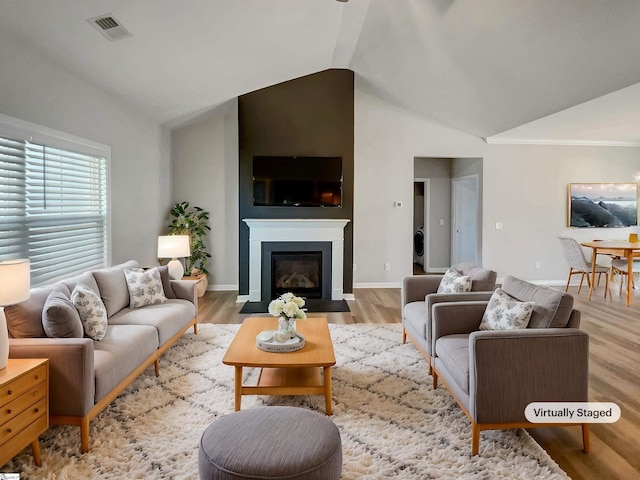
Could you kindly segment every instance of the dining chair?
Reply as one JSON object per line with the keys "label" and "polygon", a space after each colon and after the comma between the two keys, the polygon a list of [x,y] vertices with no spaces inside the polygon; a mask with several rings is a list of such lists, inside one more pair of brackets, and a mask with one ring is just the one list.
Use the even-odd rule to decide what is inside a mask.
{"label": "dining chair", "polygon": [[626,275],[628,281],[632,281],[632,287],[635,287],[633,279],[633,272],[640,272],[640,261],[633,261],[632,268],[631,277],[629,277],[628,267],[628,263],[627,258],[614,258],[611,264],[610,281],[614,281],[614,275],[618,274],[620,278],[619,285],[619,290],[620,296],[622,293],[622,287],[623,283],[622,278]]}
{"label": "dining chair", "polygon": [[[580,274],[581,278],[577,293],[579,294],[585,277],[586,276],[588,286],[591,286],[590,280],[591,270],[591,262],[586,259],[584,252],[578,241],[573,238],[560,236],[559,239],[562,245],[566,259],[570,267],[565,291],[567,293],[572,275]],[[610,271],[610,267],[596,264],[595,272],[598,276],[596,286],[599,286],[602,273],[605,273],[605,291],[604,295],[605,299],[609,290]]]}

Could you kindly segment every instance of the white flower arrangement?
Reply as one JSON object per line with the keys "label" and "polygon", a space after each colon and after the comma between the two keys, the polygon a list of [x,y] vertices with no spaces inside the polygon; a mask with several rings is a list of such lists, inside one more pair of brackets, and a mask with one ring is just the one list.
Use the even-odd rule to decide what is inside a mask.
{"label": "white flower arrangement", "polygon": [[268,310],[271,315],[275,317],[282,317],[286,319],[294,318],[297,319],[306,319],[305,309],[303,309],[305,302],[303,298],[295,296],[293,293],[289,292],[282,295],[269,303]]}

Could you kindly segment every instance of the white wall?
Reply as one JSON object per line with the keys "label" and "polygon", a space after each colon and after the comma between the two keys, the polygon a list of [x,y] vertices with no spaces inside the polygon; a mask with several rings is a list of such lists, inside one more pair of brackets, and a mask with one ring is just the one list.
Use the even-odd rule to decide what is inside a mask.
{"label": "white wall", "polygon": [[[354,274],[354,286],[384,285],[399,286],[403,277],[412,274],[413,211],[410,207],[413,197],[414,157],[481,157],[486,145],[480,138],[449,128],[380,99],[365,90],[356,76],[355,108],[354,213],[354,262],[357,268]],[[396,200],[403,200],[403,208],[393,207]],[[390,263],[391,271],[384,271],[384,263]]]}
{"label": "white wall", "polygon": [[238,227],[238,110],[237,101],[233,100],[214,109],[196,122],[172,132],[173,187],[173,203],[188,201],[192,206],[196,205],[210,212],[210,225],[212,229],[208,239],[208,251],[212,255],[208,268],[210,289],[234,290],[238,288],[239,252]]}
{"label": "white wall", "polygon": [[[630,229],[567,229],[568,184],[578,182],[634,182],[636,173],[640,170],[640,149],[625,147],[586,147],[564,146],[488,145],[484,156],[483,225],[483,262],[498,272],[499,278],[508,274],[543,283],[561,283],[566,280],[568,269],[557,236],[566,235],[582,240],[603,239],[627,239]],[[495,222],[503,222],[503,230],[496,230]],[[535,261],[541,262],[541,269],[535,269]]]}
{"label": "white wall", "polygon": [[112,244],[112,263],[134,258],[144,264],[157,264],[157,236],[166,223],[166,215],[170,206],[170,134],[157,124],[136,112],[114,95],[92,85],[60,66],[51,62],[34,51],[0,35],[0,113],[111,146],[110,178],[111,184]]}

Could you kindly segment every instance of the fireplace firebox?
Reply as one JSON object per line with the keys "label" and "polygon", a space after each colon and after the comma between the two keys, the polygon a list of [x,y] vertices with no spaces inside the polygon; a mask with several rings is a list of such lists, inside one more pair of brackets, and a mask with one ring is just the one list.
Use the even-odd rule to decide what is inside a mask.
{"label": "fireplace firebox", "polygon": [[274,252],[271,256],[272,267],[271,270],[271,291],[275,297],[287,292],[291,292],[298,296],[309,298],[322,298],[322,252]]}
{"label": "fireplace firebox", "polygon": [[291,292],[298,296],[310,299],[320,299],[331,300],[331,289],[332,253],[331,242],[299,242],[262,242],[262,266],[261,271],[262,301],[267,302],[286,292]]}

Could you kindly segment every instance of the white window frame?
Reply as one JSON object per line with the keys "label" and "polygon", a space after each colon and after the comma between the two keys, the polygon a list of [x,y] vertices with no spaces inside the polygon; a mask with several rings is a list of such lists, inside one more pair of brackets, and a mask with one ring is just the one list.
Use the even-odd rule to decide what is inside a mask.
{"label": "white window frame", "polygon": [[[106,266],[111,264],[112,252],[111,192],[111,148],[106,145],[33,123],[19,119],[0,113],[0,137],[20,140],[24,140],[54,148],[105,158],[106,162],[106,207],[107,211],[106,218]],[[52,278],[41,284],[52,283],[69,275],[61,275],[60,277]],[[39,284],[34,282],[34,286]]]}

